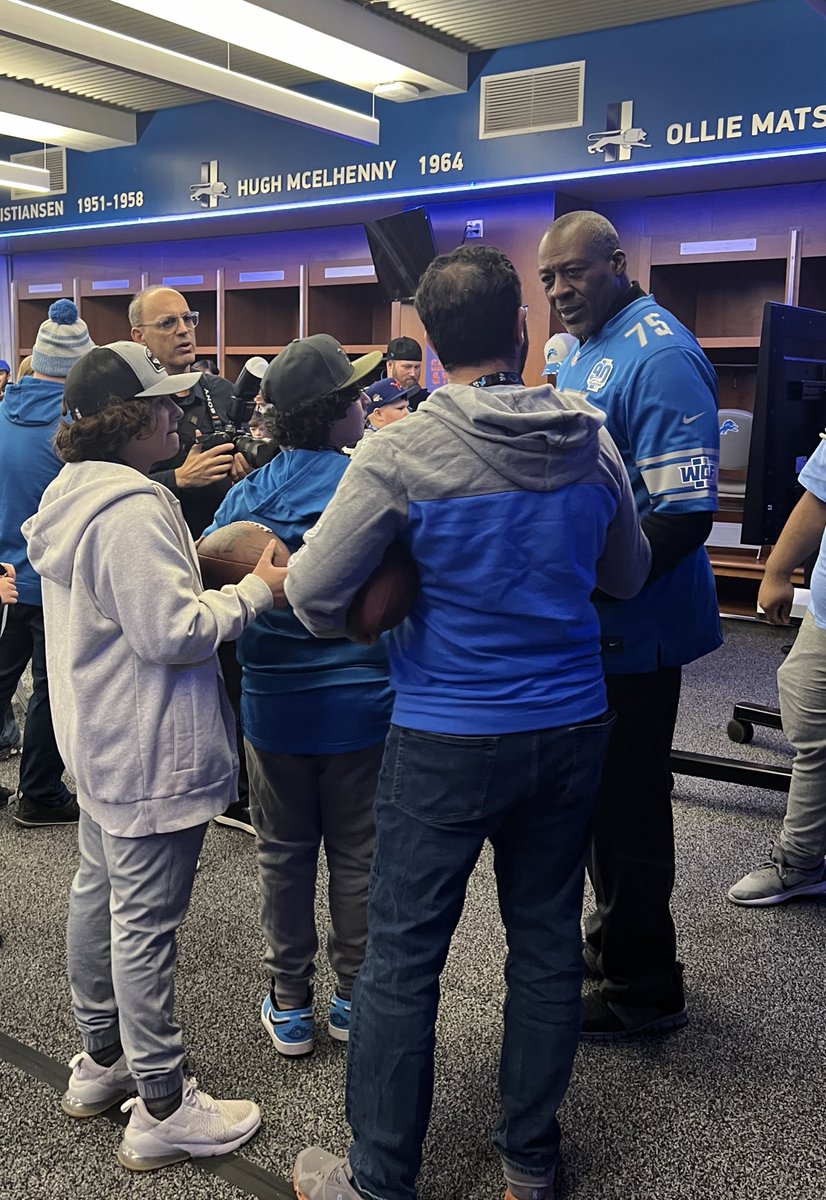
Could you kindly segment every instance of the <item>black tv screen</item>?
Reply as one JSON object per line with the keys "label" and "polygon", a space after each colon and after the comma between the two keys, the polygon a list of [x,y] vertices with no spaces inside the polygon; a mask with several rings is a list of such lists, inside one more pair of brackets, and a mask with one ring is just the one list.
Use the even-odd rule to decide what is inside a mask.
{"label": "black tv screen", "polygon": [[774,544],[802,493],[796,477],[816,448],[826,423],[826,312],[768,302],[764,308],[759,355],[751,444],[748,464],[741,541],[748,544]]}
{"label": "black tv screen", "polygon": [[380,289],[387,301],[408,299],[414,295],[421,276],[436,254],[429,217],[425,208],[416,208],[368,223],[364,226]]}

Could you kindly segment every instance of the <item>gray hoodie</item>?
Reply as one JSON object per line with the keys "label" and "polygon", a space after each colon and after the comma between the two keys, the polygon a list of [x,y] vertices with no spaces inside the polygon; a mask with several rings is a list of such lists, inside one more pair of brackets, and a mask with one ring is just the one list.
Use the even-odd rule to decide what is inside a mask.
{"label": "gray hoodie", "polygon": [[47,660],[55,733],[60,752],[78,787],[78,802],[107,833],[135,838],[195,826],[224,811],[230,799],[237,771],[234,720],[226,698],[215,652],[221,641],[236,638],[257,615],[273,606],[269,587],[255,575],[219,592],[203,590],[195,549],[177,500],[162,486],[122,463],[88,462],[65,465],[44,493],[37,513],[22,526],[31,563],[42,577]]}
{"label": "gray hoodie", "polygon": [[630,484],[617,448],[602,427],[604,415],[575,393],[561,395],[551,388],[448,386],[438,390],[412,415],[391,425],[362,446],[317,525],[305,534],[305,546],[291,558],[285,592],[298,617],[318,637],[341,637],[351,600],[396,537],[407,544],[419,569],[420,587],[412,614],[390,637],[391,684],[396,692],[395,723],[444,733],[503,733],[568,724],[598,715],[605,707],[598,618],[590,599],[594,586],[623,599],[637,593],[650,569],[650,548],[639,524]]}

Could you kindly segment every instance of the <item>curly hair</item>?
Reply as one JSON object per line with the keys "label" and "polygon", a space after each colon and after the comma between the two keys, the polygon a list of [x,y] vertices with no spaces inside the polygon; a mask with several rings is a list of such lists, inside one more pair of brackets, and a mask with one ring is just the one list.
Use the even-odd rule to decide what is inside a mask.
{"label": "curly hair", "polygon": [[132,437],[145,437],[151,435],[157,421],[157,410],[151,398],[136,398],[126,401],[115,401],[95,415],[83,417],[70,422],[62,421],[54,437],[55,454],[65,463],[74,463],[87,461],[116,461]]}
{"label": "curly hair", "polygon": [[267,415],[273,437],[282,448],[317,450],[328,447],[331,427],[346,415],[350,407],[359,397],[361,388],[348,388],[317,399],[303,406],[298,412],[283,412],[276,409]]}
{"label": "curly hair", "polygon": [[439,256],[430,263],[419,284],[415,299],[415,308],[446,371],[495,359],[510,359],[514,354],[514,331],[517,312],[521,303],[521,282],[512,264],[501,250],[487,245],[462,245],[449,254]]}

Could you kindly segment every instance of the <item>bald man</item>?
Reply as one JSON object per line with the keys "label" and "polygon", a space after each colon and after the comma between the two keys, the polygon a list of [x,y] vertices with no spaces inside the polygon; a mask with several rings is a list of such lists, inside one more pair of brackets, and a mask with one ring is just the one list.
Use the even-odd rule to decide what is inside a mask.
{"label": "bald man", "polygon": [[630,279],[616,229],[601,215],[585,210],[560,216],[547,230],[539,247],[539,272],[548,300],[565,329],[578,340],[558,370],[557,388],[583,392],[605,415],[605,426],[616,442],[630,477],[642,526],[652,546],[652,569],[647,584],[635,599],[618,601],[597,594],[609,704],[617,714],[602,779],[590,867],[598,909],[585,922],[584,964],[600,987],[583,998],[583,1039],[612,1040],[673,1031],[688,1021],[670,900],[674,879],[674,844],[669,757],[679,702],[682,666],[715,649],[722,642],[713,579],[704,546],[717,505],[718,428],[715,372],[692,334]]}

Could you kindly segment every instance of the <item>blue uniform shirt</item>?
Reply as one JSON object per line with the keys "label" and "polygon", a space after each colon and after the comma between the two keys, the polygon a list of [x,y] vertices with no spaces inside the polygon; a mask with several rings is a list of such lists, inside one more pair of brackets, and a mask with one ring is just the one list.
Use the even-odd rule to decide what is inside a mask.
{"label": "blue uniform shirt", "polygon": [[[629,475],[641,519],[652,512],[675,514],[716,510],[719,449],[716,374],[693,335],[650,296],[642,296],[624,307],[566,359],[558,371],[557,389],[579,391],[606,414],[606,427],[618,446]],[[626,601],[605,601],[598,604],[602,629],[604,666],[607,673],[638,673],[685,664],[715,649],[722,641],[713,578],[705,549],[700,546],[670,571],[647,585],[637,597]]]}

